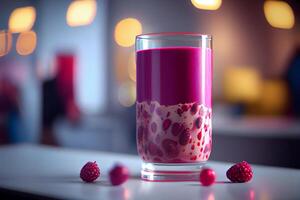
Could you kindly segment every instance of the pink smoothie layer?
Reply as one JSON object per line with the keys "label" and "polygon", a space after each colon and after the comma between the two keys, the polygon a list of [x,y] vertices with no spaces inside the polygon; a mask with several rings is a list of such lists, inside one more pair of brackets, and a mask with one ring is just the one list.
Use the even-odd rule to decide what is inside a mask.
{"label": "pink smoothie layer", "polygon": [[211,58],[212,56],[211,49],[204,49],[193,47],[171,47],[167,48],[162,48],[142,50],[137,52],[137,102],[150,101],[156,101],[163,105],[176,105],[182,103],[187,103],[198,102],[208,107],[211,107],[212,67]]}
{"label": "pink smoothie layer", "polygon": [[195,103],[185,104],[181,104],[170,106],[165,106],[161,105],[157,102],[154,101],[150,103],[145,102],[141,103],[137,103],[137,140],[138,152],[142,159],[147,162],[164,163],[189,163],[206,161],[209,157],[211,150],[212,143],[211,134],[211,109],[201,104]]}

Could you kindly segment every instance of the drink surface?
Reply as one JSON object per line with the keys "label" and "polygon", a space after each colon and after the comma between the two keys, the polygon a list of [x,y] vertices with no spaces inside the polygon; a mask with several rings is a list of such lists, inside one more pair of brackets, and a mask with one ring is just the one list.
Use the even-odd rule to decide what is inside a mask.
{"label": "drink surface", "polygon": [[156,101],[163,105],[175,105],[181,103],[185,103],[198,102],[208,107],[211,107],[212,68],[211,57],[212,56],[211,49],[204,49],[197,47],[170,47],[166,48],[162,48],[142,50],[137,52],[137,102],[150,101]]}

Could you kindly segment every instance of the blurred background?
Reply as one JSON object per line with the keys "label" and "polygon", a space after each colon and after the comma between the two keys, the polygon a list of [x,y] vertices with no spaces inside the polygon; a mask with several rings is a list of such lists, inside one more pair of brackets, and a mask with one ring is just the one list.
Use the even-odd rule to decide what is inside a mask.
{"label": "blurred background", "polygon": [[142,33],[157,32],[199,32],[213,35],[214,60],[213,107],[213,147],[212,160],[237,162],[245,159],[252,163],[300,168],[300,1],[293,0],[145,0],[0,0],[0,145],[23,143],[43,144],[73,148],[100,150],[136,154],[135,133],[135,122],[136,74],[134,48],[135,36]]}

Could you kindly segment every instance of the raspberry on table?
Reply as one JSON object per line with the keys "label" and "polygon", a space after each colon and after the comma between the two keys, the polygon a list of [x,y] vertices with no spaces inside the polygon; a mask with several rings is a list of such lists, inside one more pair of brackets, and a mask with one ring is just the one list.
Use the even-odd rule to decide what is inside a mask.
{"label": "raspberry on table", "polygon": [[242,161],[242,162],[236,164],[229,168],[226,173],[227,178],[233,182],[240,183],[247,182],[251,180],[253,176],[253,172],[251,166],[246,161]]}
{"label": "raspberry on table", "polygon": [[100,170],[96,162],[96,161],[92,162],[87,162],[82,168],[80,172],[80,177],[83,181],[88,182],[92,182],[96,180],[100,175]]}
{"label": "raspberry on table", "polygon": [[216,178],[216,174],[214,170],[209,168],[205,168],[201,170],[200,175],[200,181],[203,186],[209,186],[213,184],[214,184]]}
{"label": "raspberry on table", "polygon": [[111,184],[117,186],[115,185],[120,185],[127,181],[129,177],[129,172],[128,168],[122,165],[119,164],[117,165],[110,170],[109,175],[110,180]]}

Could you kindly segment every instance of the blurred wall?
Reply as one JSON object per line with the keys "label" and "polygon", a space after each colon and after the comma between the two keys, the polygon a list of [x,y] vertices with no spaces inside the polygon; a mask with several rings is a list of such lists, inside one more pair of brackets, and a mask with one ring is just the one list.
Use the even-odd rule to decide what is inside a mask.
{"label": "blurred wall", "polygon": [[26,6],[35,6],[37,13],[37,17],[33,29],[37,34],[37,47],[32,55],[26,56],[21,56],[16,53],[15,47],[17,38],[19,34],[13,34],[13,42],[12,49],[8,55],[0,58],[0,65],[7,61],[22,68],[25,76],[20,85],[21,96],[20,101],[22,120],[22,132],[27,141],[38,142],[40,129],[41,117],[41,83],[39,78],[45,79],[50,73],[56,53],[63,52],[70,52],[75,54],[77,59],[76,89],[76,99],[82,111],[89,114],[98,113],[105,109],[106,98],[106,87],[107,83],[106,74],[107,65],[106,52],[106,29],[107,15],[106,0],[97,0],[98,7],[96,16],[93,22],[89,26],[73,27],[68,26],[66,22],[66,14],[68,7],[72,1],[68,0],[55,1],[43,0],[36,1],[32,0],[13,1],[9,0],[0,0],[0,29],[8,29],[8,23],[11,12],[16,8]]}
{"label": "blurred wall", "polygon": [[47,72],[53,63],[56,54],[62,52],[70,52],[75,54],[77,61],[76,88],[76,99],[82,111],[86,113],[98,113],[103,110],[106,102],[106,86],[107,82],[106,75],[106,28],[106,0],[97,0],[97,13],[93,23],[87,26],[71,27],[66,24],[66,14],[68,7],[72,1],[68,0],[53,1],[45,0],[40,0],[38,3],[38,12],[37,21],[39,40],[38,42],[37,57],[42,68]]}
{"label": "blurred wall", "polygon": [[[0,67],[6,67],[12,71],[15,71],[11,74],[16,77],[15,81],[18,86],[20,93],[20,97],[19,102],[21,110],[20,113],[22,119],[22,123],[19,131],[19,135],[13,136],[15,141],[15,142],[19,140],[31,142],[36,142],[39,140],[40,118],[40,97],[39,84],[36,76],[35,61],[35,55],[23,56],[18,55],[15,48],[18,35],[14,34],[13,37],[13,42],[11,51],[5,56],[0,58]],[[7,0],[0,0],[0,30],[8,29],[8,23],[9,17],[12,11],[16,8],[26,6],[36,6],[36,1],[32,0],[15,1]],[[32,27],[35,31],[36,26]]]}

